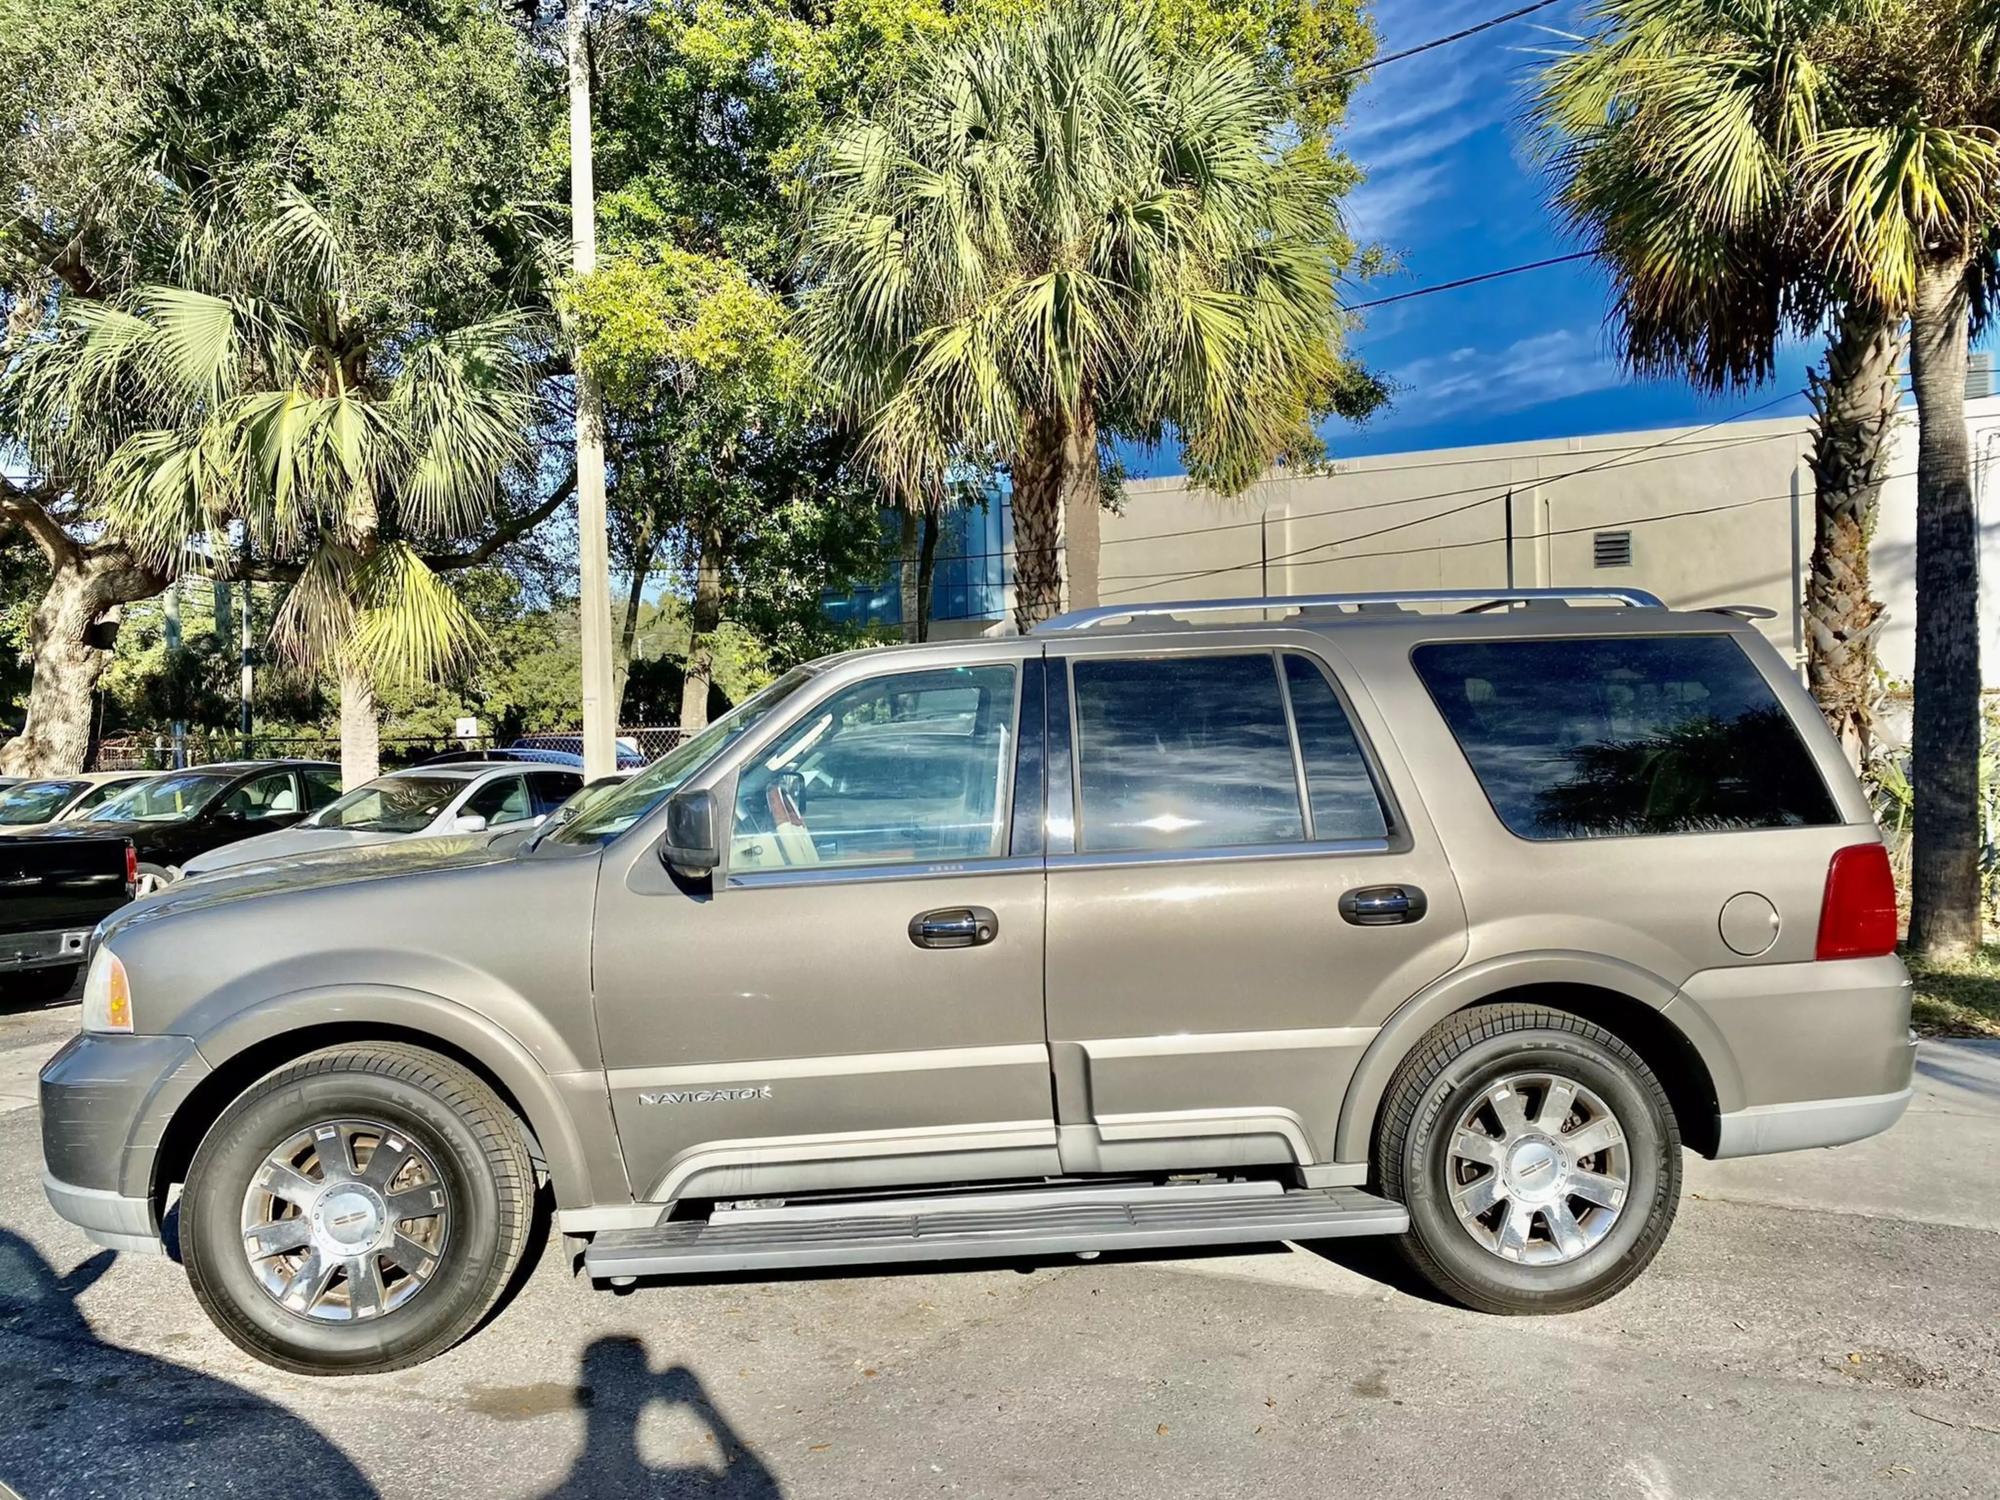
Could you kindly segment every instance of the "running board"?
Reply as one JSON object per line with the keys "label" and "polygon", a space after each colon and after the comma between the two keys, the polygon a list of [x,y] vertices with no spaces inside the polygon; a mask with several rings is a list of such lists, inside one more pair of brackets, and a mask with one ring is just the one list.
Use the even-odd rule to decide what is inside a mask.
{"label": "running board", "polygon": [[956,1199],[946,1196],[719,1211],[706,1220],[673,1221],[645,1229],[601,1232],[592,1240],[583,1259],[588,1276],[622,1282],[637,1277],[956,1259],[1032,1257],[1075,1253],[1305,1240],[1405,1232],[1409,1219],[1403,1206],[1352,1187],[1258,1191],[1259,1184],[1126,1188],[1113,1192],[1089,1189],[1032,1189]]}

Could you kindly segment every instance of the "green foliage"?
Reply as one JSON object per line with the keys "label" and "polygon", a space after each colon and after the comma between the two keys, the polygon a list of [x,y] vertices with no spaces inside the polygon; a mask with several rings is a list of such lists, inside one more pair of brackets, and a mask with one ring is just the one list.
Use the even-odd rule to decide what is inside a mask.
{"label": "green foliage", "polygon": [[45,469],[89,474],[112,526],[163,572],[201,565],[202,557],[229,558],[228,526],[245,523],[264,554],[299,568],[272,635],[300,662],[341,657],[382,683],[439,675],[480,645],[478,626],[418,549],[475,533],[493,516],[503,475],[528,459],[528,425],[534,410],[532,324],[512,311],[457,326],[382,321],[359,313],[361,275],[348,243],[306,198],[286,187],[270,198],[236,187],[221,193],[181,243],[177,284],[142,284],[108,303],[73,297],[53,333],[24,350],[7,379],[31,451]]}
{"label": "green foliage", "polygon": [[526,49],[497,5],[442,0],[392,6],[371,0],[203,0],[164,6],[144,0],[0,0],[0,166],[15,219],[0,228],[0,283],[18,288],[64,253],[102,290],[163,273],[187,187],[221,176],[252,177],[267,191],[291,182],[309,192],[353,250],[350,315],[363,321],[476,301],[532,272],[527,252],[545,229],[549,165],[538,147],[558,102],[547,71]]}
{"label": "green foliage", "polygon": [[1604,254],[1616,278],[1616,319],[1629,361],[1643,373],[1686,374],[1712,389],[1768,379],[1781,338],[1813,333],[1837,304],[1868,305],[1894,317],[1910,309],[1921,261],[1939,255],[1970,258],[2000,220],[2000,58],[1979,40],[1993,11],[1986,0],[1773,0],[1757,5],[1712,5],[1703,0],[1601,0],[1584,35],[1544,67],[1534,105],[1551,171],[1553,204],[1575,233]]}
{"label": "green foliage", "polygon": [[848,122],[829,139],[807,235],[806,341],[817,371],[866,425],[870,457],[896,490],[916,493],[964,453],[1018,454],[1027,417],[1095,418],[1103,430],[1149,442],[1177,433],[1193,477],[1227,491],[1239,490],[1276,459],[1318,456],[1317,422],[1333,414],[1361,415],[1380,399],[1381,389],[1342,357],[1335,283],[1356,254],[1335,205],[1355,176],[1289,120],[1286,100],[1243,55],[1225,47],[1187,58],[1162,51],[1143,30],[1115,14],[1062,5],[979,33],[931,56],[872,116]]}

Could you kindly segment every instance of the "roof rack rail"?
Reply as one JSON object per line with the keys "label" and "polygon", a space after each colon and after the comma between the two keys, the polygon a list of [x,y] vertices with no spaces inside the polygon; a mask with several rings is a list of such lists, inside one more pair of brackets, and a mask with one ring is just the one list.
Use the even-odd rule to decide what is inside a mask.
{"label": "roof rack rail", "polygon": [[1113,621],[1173,616],[1265,610],[1297,611],[1431,603],[1462,604],[1472,613],[1518,603],[1589,601],[1615,603],[1640,608],[1666,608],[1658,596],[1636,588],[1589,588],[1461,589],[1253,597],[1100,606],[1063,613],[1035,627],[1036,633],[1057,633],[1086,630]]}

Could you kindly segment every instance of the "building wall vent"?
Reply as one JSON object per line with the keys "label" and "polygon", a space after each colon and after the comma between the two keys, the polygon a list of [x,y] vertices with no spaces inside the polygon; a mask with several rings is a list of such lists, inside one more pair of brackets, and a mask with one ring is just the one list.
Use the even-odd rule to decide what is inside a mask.
{"label": "building wall vent", "polygon": [[1632,536],[1629,530],[1595,532],[1593,536],[1593,554],[1594,566],[1598,568],[1627,567],[1632,565]]}
{"label": "building wall vent", "polygon": [[1970,400],[1980,399],[2000,394],[2000,362],[1996,362],[1995,353],[1988,351],[1973,351],[1969,357],[1964,395]]}

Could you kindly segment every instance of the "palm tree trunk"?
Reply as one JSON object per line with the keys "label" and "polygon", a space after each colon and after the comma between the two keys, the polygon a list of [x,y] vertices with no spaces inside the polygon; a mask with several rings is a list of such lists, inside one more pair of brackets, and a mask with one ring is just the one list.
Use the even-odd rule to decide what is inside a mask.
{"label": "palm tree trunk", "polygon": [[690,613],[690,641],[684,669],[680,725],[684,738],[707,726],[709,690],[713,675],[713,633],[721,622],[723,543],[720,532],[709,528],[702,537],[695,591]]}
{"label": "palm tree trunk", "polygon": [[1024,415],[1022,443],[1012,465],[1012,506],[1015,558],[1015,624],[1022,634],[1060,612],[1062,597],[1060,540],[1064,494],[1064,462],[1067,433],[1061,416],[1031,412]]}
{"label": "palm tree trunk", "polygon": [[1975,951],[1980,938],[1978,771],[1981,685],[1978,646],[1977,542],[1964,407],[1970,304],[1967,261],[1955,256],[1927,261],[1920,271],[1912,315],[1911,364],[1919,424],[1917,491],[1917,599],[1912,778],[1914,793],[1910,949],[1928,959],[1949,959]]}
{"label": "palm tree trunk", "polygon": [[348,789],[356,788],[380,775],[380,728],[376,699],[372,683],[365,668],[344,659],[339,664],[337,675],[339,696],[341,767],[343,785]]}
{"label": "palm tree trunk", "polygon": [[928,641],[934,605],[934,578],[938,543],[940,538],[942,513],[940,504],[934,502],[925,508],[922,519],[921,539],[917,564],[916,595],[917,642]]}
{"label": "palm tree trunk", "polygon": [[1808,638],[1808,680],[1821,710],[1854,765],[1859,767],[1869,752],[1876,638],[1883,624],[1883,607],[1871,592],[1868,551],[1900,402],[1898,365],[1908,344],[1900,322],[1852,309],[1845,311],[1827,353],[1825,370],[1808,376],[1816,423],[1810,460],[1816,491],[1816,533],[1805,603]]}
{"label": "palm tree trunk", "polygon": [[923,637],[919,600],[920,534],[919,515],[914,509],[904,506],[899,514],[899,613],[902,641],[907,644],[921,641]]}
{"label": "palm tree trunk", "polygon": [[1073,610],[1098,606],[1099,596],[1101,486],[1097,449],[1097,427],[1094,408],[1086,401],[1067,433],[1064,446],[1063,541],[1062,559],[1066,585],[1066,608]]}

